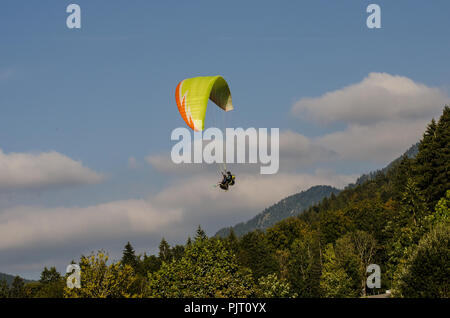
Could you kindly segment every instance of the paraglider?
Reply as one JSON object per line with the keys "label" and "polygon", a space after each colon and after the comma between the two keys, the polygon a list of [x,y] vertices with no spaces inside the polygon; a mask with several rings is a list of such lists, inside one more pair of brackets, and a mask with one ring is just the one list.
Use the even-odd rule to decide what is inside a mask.
{"label": "paraglider", "polygon": [[226,174],[222,172],[222,177],[223,175],[222,181],[218,183],[219,187],[224,190],[227,191],[229,187],[229,186],[233,186],[235,183],[235,176],[231,174],[230,170],[229,172],[228,170]]}
{"label": "paraglider", "polygon": [[[205,126],[205,118],[208,100],[212,101],[219,107],[226,112],[233,110],[231,94],[228,84],[222,76],[207,76],[203,77],[199,77],[184,79],[176,86],[175,97],[178,109],[181,116],[188,126],[195,131],[203,131]],[[219,187],[224,190],[228,190],[229,185],[234,185],[235,181],[235,176],[228,170],[226,174],[226,165],[221,173],[223,177],[222,181],[218,183]]]}

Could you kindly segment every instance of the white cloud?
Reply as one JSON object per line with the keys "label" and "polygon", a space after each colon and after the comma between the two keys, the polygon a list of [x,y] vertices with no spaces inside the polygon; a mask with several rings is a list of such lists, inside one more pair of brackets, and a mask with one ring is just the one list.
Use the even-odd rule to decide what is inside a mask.
{"label": "white cloud", "polygon": [[116,238],[125,235],[158,232],[163,230],[165,225],[176,223],[180,220],[181,214],[179,209],[168,210],[154,207],[148,200],[124,200],[111,202],[85,207],[65,207],[49,208],[43,207],[21,206],[8,209],[0,214],[0,250],[14,248],[52,245],[61,247],[69,243],[88,240],[92,241]]}
{"label": "white cloud", "polygon": [[173,170],[179,167],[181,165],[174,164],[171,159],[169,152],[164,154],[148,155],[145,159],[148,164],[149,164],[155,169],[160,172],[165,172],[169,173],[174,171]]}
{"label": "white cloud", "polygon": [[211,187],[217,181],[217,177],[212,174],[197,176],[182,180],[167,188],[154,197],[155,202],[159,205],[167,206],[172,208],[177,207],[183,207],[193,211],[208,211],[213,214],[215,210],[221,211],[216,207],[224,207],[229,211],[226,213],[241,213],[250,212],[249,216],[253,216],[266,207],[289,195],[305,190],[314,185],[330,185],[338,187],[343,187],[356,179],[357,175],[339,175],[332,173],[326,173],[322,171],[318,171],[314,174],[278,174],[272,175],[244,174],[236,176],[236,185],[227,192]]}
{"label": "white cloud", "polygon": [[[318,184],[327,184],[341,187],[355,180],[356,176],[339,175],[319,171],[315,174],[303,174],[253,175],[247,174],[237,175],[236,185],[228,193],[212,186],[217,180],[217,175],[207,173],[177,180],[157,194],[146,199],[116,201],[84,207],[55,207],[17,206],[0,212],[0,250],[40,248],[51,246],[55,251],[71,244],[79,246],[97,246],[108,240],[121,238],[128,239],[141,236],[185,240],[199,223],[212,233],[224,226],[248,219],[288,195],[296,193]],[[155,241],[150,245],[154,246],[159,242]]]}
{"label": "white cloud", "polygon": [[344,160],[370,162],[387,163],[402,155],[409,147],[419,141],[427,126],[428,120],[419,119],[407,121],[402,120],[381,122],[370,125],[362,125],[356,124],[350,125],[344,130],[331,133],[315,139],[316,143],[339,154],[339,158]]}
{"label": "white cloud", "polygon": [[304,98],[295,103],[292,108],[292,113],[299,117],[311,119],[319,123],[331,123],[338,122],[346,125],[343,129],[310,139],[309,143],[338,154],[336,159],[354,161],[366,162],[387,163],[399,156],[413,144],[419,141],[431,118],[439,116],[442,110],[443,105],[449,102],[450,98],[440,89],[427,86],[402,76],[396,76],[385,73],[371,73],[359,83],[350,85],[338,90],[328,92],[317,98]]}
{"label": "white cloud", "polygon": [[423,84],[415,82],[407,77],[390,75],[386,73],[371,73],[360,82],[334,91],[328,92],[319,97],[313,98],[303,98],[294,104],[292,108],[293,114],[301,118],[305,117],[323,123],[341,122],[357,124],[368,124],[386,120],[401,119],[408,119],[415,120],[421,118],[430,119],[440,113],[444,104],[449,101],[449,97],[442,91],[437,88],[429,87]]}
{"label": "white cloud", "polygon": [[280,134],[280,169],[283,171],[289,171],[312,166],[320,162],[330,162],[331,160],[338,159],[338,152],[334,149],[316,142],[314,138],[309,138],[301,134],[291,131],[285,131]]}
{"label": "white cloud", "polygon": [[30,153],[12,153],[6,154],[0,148],[0,190],[31,189],[36,189],[74,185],[85,184],[93,184],[101,182],[103,178],[102,174],[97,173],[82,165],[81,161],[76,161],[64,155],[54,151],[34,154]]}
{"label": "white cloud", "polygon": [[187,175],[191,175],[195,173],[199,173],[207,171],[212,171],[218,167],[218,165],[203,164],[193,163],[184,163],[176,164],[172,162],[169,152],[163,154],[159,154],[149,155],[145,157],[145,161],[153,167],[156,171],[167,174]]}

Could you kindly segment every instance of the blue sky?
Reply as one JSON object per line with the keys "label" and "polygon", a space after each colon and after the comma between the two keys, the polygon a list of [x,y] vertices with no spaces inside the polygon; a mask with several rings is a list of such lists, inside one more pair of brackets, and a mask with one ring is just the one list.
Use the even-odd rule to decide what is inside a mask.
{"label": "blue sky", "polygon": [[[174,90],[177,83],[187,77],[222,74],[229,83],[235,108],[230,125],[236,127],[275,127],[295,133],[295,146],[301,141],[336,152],[332,145],[338,145],[343,131],[353,138],[357,131],[370,131],[368,138],[375,138],[373,133],[397,125],[389,118],[364,120],[338,114],[335,120],[320,120],[327,117],[326,103],[320,97],[327,93],[342,90],[351,85],[363,83],[359,89],[365,93],[364,79],[371,73],[388,74],[368,81],[370,87],[381,81],[391,82],[391,76],[402,76],[391,85],[401,87],[412,80],[415,93],[398,102],[404,105],[418,96],[422,103],[410,113],[405,105],[398,114],[398,121],[406,127],[421,127],[394,144],[379,148],[377,159],[361,156],[354,160],[343,155],[330,162],[316,162],[298,166],[295,171],[303,176],[296,188],[294,180],[280,179],[287,191],[300,190],[315,181],[301,183],[311,175],[326,183],[326,173],[347,177],[330,184],[337,185],[363,172],[382,167],[416,140],[425,128],[424,124],[440,111],[442,104],[428,108],[425,100],[446,102],[450,88],[449,1],[374,1],[382,8],[382,29],[372,31],[366,27],[366,7],[371,1],[75,1],[82,9],[82,30],[69,30],[65,25],[67,1],[5,1],[0,4],[0,148],[9,163],[19,160],[12,153],[29,155],[32,161],[40,154],[53,151],[72,162],[81,162],[88,181],[46,182],[10,188],[1,184],[10,174],[0,172],[0,213],[20,223],[14,207],[27,206],[26,216],[52,213],[44,209],[56,207],[89,207],[119,200],[143,199],[168,209],[168,204],[159,202],[162,193],[193,177],[187,173],[164,173],[145,158],[165,154],[171,149],[170,134],[173,128],[184,125],[175,105]],[[118,255],[128,239],[134,241],[139,252],[154,251],[161,237],[166,236],[174,243],[182,242],[200,222],[211,235],[220,227],[245,220],[259,212],[269,201],[255,204],[242,198],[243,205],[230,214],[221,205],[214,214],[205,213],[189,220],[190,209],[184,210],[177,222],[186,223],[186,227],[167,226],[166,232],[155,230],[134,234],[132,227],[116,238],[98,235],[72,245],[70,255],[56,256],[64,247],[43,242],[39,247],[47,256],[30,255],[31,245],[0,246],[0,272],[22,273],[34,277],[42,268],[54,262],[63,268],[63,264],[96,247],[110,248],[113,255]],[[306,98],[316,98],[318,115],[302,102]],[[139,164],[131,170],[129,166],[130,156]],[[13,250],[18,255],[14,261],[7,261]],[[376,99],[370,106],[372,110],[378,106]],[[380,142],[391,138],[379,135]]]}

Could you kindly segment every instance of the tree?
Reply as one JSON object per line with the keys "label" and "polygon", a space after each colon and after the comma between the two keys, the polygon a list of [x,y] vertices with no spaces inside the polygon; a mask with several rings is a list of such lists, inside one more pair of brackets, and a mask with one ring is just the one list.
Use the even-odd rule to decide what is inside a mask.
{"label": "tree", "polygon": [[403,195],[401,203],[402,203],[402,209],[401,214],[403,217],[403,226],[408,225],[411,223],[415,226],[417,226],[419,219],[423,218],[427,214],[427,208],[425,204],[425,200],[423,196],[420,192],[414,179],[408,178]]}
{"label": "tree", "polygon": [[142,269],[141,270],[141,274],[147,276],[148,273],[152,273],[160,269],[161,265],[161,261],[160,258],[159,258],[154,255],[147,256],[145,253],[141,264]]}
{"label": "tree", "polygon": [[429,213],[425,200],[420,190],[418,189],[416,181],[412,178],[408,178],[401,197],[401,205],[396,213],[388,223],[386,230],[391,233],[391,238],[388,243],[387,252],[389,258],[387,264],[387,277],[393,280],[397,279],[396,276],[401,272],[406,260],[408,256],[417,245],[420,239],[427,231],[426,219]]}
{"label": "tree", "polygon": [[196,232],[195,240],[202,240],[207,239],[207,236],[203,229],[202,229],[200,225],[199,225]]}
{"label": "tree", "polygon": [[273,273],[266,276],[259,278],[258,283],[256,287],[256,296],[262,298],[281,298],[296,297],[297,295],[292,292],[289,282],[285,279],[278,277],[276,273]]}
{"label": "tree", "polygon": [[173,258],[177,260],[181,259],[184,254],[184,250],[185,250],[184,246],[180,245],[175,245],[171,250],[171,254]]}
{"label": "tree", "polygon": [[45,267],[41,274],[40,279],[38,284],[27,284],[26,286],[27,292],[29,296],[43,298],[63,298],[65,283],[64,279],[56,269],[54,266],[49,269]]}
{"label": "tree", "polygon": [[246,234],[240,239],[239,244],[238,258],[239,262],[242,266],[250,268],[253,274],[253,277],[257,280],[261,277],[277,271],[278,267],[277,261],[275,255],[275,251],[271,248],[266,240],[262,231],[256,230],[257,231],[250,232]]}
{"label": "tree", "polygon": [[[25,298],[38,298],[42,297],[49,298],[51,297],[44,296],[40,296],[44,286],[43,285],[43,284],[38,281],[36,282],[30,282],[26,284],[25,283],[24,290]],[[61,295],[58,297],[61,297],[62,293]]]}
{"label": "tree", "polygon": [[445,106],[442,114],[437,123],[433,120],[427,128],[419,147],[419,152],[416,158],[415,172],[419,180],[418,185],[421,191],[423,191],[427,200],[429,210],[432,210],[438,201],[450,187],[450,106]]}
{"label": "tree", "polygon": [[0,281],[0,298],[8,298],[10,293],[9,287],[7,281],[3,279],[1,280]]}
{"label": "tree", "polygon": [[352,220],[345,213],[341,208],[337,210],[327,210],[320,214],[319,226],[323,244],[334,243],[337,239],[353,229],[354,227]]}
{"label": "tree", "polygon": [[288,270],[288,279],[292,287],[292,290],[300,297],[320,297],[320,289],[319,287],[321,274],[320,253],[320,248],[319,239],[312,234],[300,239],[295,240],[291,247],[291,252],[289,257]]}
{"label": "tree", "polygon": [[365,269],[362,270],[361,261],[356,251],[355,244],[352,239],[352,233],[349,233],[344,236],[338,239],[335,244],[334,249],[335,254],[337,263],[346,273],[352,282],[352,287],[359,296],[362,290],[360,284],[362,277],[365,277]]}
{"label": "tree", "polygon": [[43,284],[56,282],[60,280],[62,277],[55,267],[51,267],[50,269],[47,269],[47,267],[45,267],[40,276],[40,278],[39,282]]}
{"label": "tree", "polygon": [[127,243],[124,248],[122,257],[121,262],[122,265],[129,265],[136,271],[138,267],[139,261],[138,257],[136,256],[135,251],[129,241]]}
{"label": "tree", "polygon": [[440,199],[435,208],[435,213],[432,214],[427,217],[427,222],[432,225],[435,225],[439,223],[446,223],[450,222],[450,189],[446,191],[446,195]]}
{"label": "tree", "polygon": [[281,221],[266,231],[267,240],[276,250],[289,249],[292,243],[298,238],[303,236],[310,230],[308,224],[302,220],[297,217],[291,217],[282,221]]}
{"label": "tree", "polygon": [[386,237],[383,232],[390,214],[392,215],[392,201],[389,197],[386,202],[385,202],[378,197],[374,198],[369,198],[361,200],[362,201],[353,202],[345,209],[345,213],[352,221],[355,227],[355,229],[363,231],[368,233],[378,240],[382,240]]}
{"label": "tree", "polygon": [[424,190],[428,188],[433,182],[434,174],[433,163],[436,159],[436,145],[434,141],[436,136],[436,132],[437,126],[436,122],[433,118],[427,128],[419,145],[419,153],[417,154],[414,169],[418,178],[420,188]]}
{"label": "tree", "polygon": [[162,238],[162,239],[159,246],[159,258],[161,261],[162,262],[169,262],[171,259],[172,258],[170,246],[164,238]]}
{"label": "tree", "polygon": [[170,263],[163,262],[160,270],[147,276],[149,280],[146,291],[146,295],[150,297],[175,297],[179,298],[186,297],[202,298],[217,297],[247,297],[253,293],[253,279],[250,271],[240,268],[234,254],[226,248],[225,244],[222,240],[214,239],[196,239],[190,246],[186,248],[184,256],[179,260],[174,260]]}
{"label": "tree", "polygon": [[394,281],[394,295],[396,296],[412,298],[416,297],[425,298],[432,298],[436,297],[443,298],[450,298],[450,283],[449,279],[450,275],[449,257],[450,253],[450,226],[447,222],[438,224],[428,233],[421,239],[417,247],[410,255],[398,279]]}
{"label": "tree", "polygon": [[229,249],[230,249],[236,254],[238,254],[239,250],[239,240],[235,233],[235,232],[231,227],[229,234],[226,239]]}
{"label": "tree", "polygon": [[361,296],[366,296],[366,275],[365,277],[367,267],[371,264],[375,253],[376,247],[376,242],[374,238],[370,234],[363,231],[358,230],[350,234],[351,240],[355,249],[355,252],[359,259],[359,269],[361,285],[360,286],[363,295]]}
{"label": "tree", "polygon": [[324,262],[320,285],[322,292],[325,297],[339,298],[354,297],[358,297],[358,291],[354,287],[354,283],[351,277],[349,276],[336,256],[334,248],[332,244],[328,244],[323,255],[324,257]]}
{"label": "tree", "polygon": [[25,297],[25,291],[24,287],[25,285],[24,281],[21,277],[17,276],[15,276],[10,288],[10,297],[13,298],[21,298]]}
{"label": "tree", "polygon": [[81,288],[64,288],[64,296],[67,298],[109,298],[135,297],[140,295],[134,293],[136,278],[133,268],[127,264],[123,265],[119,262],[107,266],[108,257],[103,251],[99,251],[96,255],[92,253],[89,257],[82,256],[79,264],[81,269]]}

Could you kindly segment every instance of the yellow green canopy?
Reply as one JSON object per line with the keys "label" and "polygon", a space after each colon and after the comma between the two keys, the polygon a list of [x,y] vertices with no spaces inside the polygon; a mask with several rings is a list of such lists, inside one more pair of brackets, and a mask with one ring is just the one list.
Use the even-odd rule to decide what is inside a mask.
{"label": "yellow green canopy", "polygon": [[227,83],[222,76],[209,76],[205,77],[198,77],[186,79],[182,81],[177,85],[175,95],[176,102],[180,113],[185,122],[195,131],[202,131],[204,128],[204,123],[208,99],[211,99],[214,103],[225,111],[229,111],[233,109],[231,94]]}

